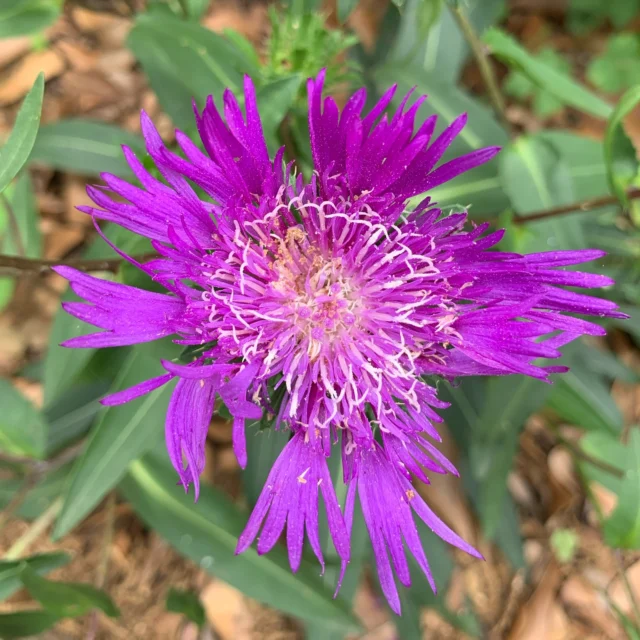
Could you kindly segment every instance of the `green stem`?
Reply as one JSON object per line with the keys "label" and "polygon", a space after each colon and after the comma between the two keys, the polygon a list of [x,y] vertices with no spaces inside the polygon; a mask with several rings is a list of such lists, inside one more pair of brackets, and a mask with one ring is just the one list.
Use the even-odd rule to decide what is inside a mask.
{"label": "green stem", "polygon": [[500,91],[496,76],[488,56],[486,47],[479,37],[460,3],[458,3],[452,9],[452,13],[472,51],[486,86],[490,100],[494,108],[499,119],[509,133],[513,133],[513,128],[506,115],[506,107],[504,99]]}

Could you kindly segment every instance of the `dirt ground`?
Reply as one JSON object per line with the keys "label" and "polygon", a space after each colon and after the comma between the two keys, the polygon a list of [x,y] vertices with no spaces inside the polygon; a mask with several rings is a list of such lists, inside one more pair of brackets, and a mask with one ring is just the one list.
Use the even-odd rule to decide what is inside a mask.
{"label": "dirt ground", "polygon": [[[640,553],[617,555],[603,544],[592,504],[586,501],[570,453],[545,430],[545,416],[537,416],[528,423],[508,486],[519,508],[529,577],[513,572],[495,547],[479,538],[478,526],[455,478],[435,477],[429,496],[430,502],[461,535],[477,542],[487,561],[483,563],[461,556],[446,599],[454,611],[470,599],[490,639],[529,640],[610,639],[626,637],[611,610],[611,602],[631,616],[632,608],[622,575],[640,598]],[[100,614],[63,622],[41,638],[197,639],[197,629],[163,607],[168,585],[199,591],[210,623],[205,637],[227,640],[292,640],[304,637],[294,622],[252,601],[177,554],[155,534],[148,532],[127,506],[110,498],[71,534],[54,544],[43,534],[30,544],[29,553],[63,549],[74,556],[73,562],[49,575],[54,579],[92,581],[106,588],[121,609],[121,618],[114,620]],[[163,136],[170,141],[174,130],[124,42],[132,21],[129,1],[121,0],[77,0],[66,7],[63,17],[45,32],[45,44],[35,51],[29,37],[0,41],[0,139],[9,132],[20,102],[41,69],[47,80],[42,123],[80,116],[107,121],[137,132],[141,107],[151,115]],[[50,324],[66,284],[54,274],[21,279],[11,305],[0,316],[0,375],[8,377],[34,402],[42,404],[41,386],[15,376],[22,366],[39,358],[45,352]],[[87,202],[84,177],[37,167],[33,172],[47,259],[75,258],[93,235],[91,220],[73,207]],[[584,68],[591,54],[601,48],[607,32],[593,34],[588,42],[579,41],[557,28],[563,2],[518,0],[506,26],[525,44],[533,46],[551,30],[554,45]],[[216,32],[230,25],[261,47],[267,33],[266,8],[262,2],[216,2],[202,23]],[[230,447],[230,427],[222,422],[211,426],[208,478],[233,493],[239,489],[239,472]],[[365,579],[356,597],[356,610],[366,628],[365,640],[390,640],[397,637],[392,621]],[[356,12],[349,23],[365,43],[372,43],[385,1],[368,0]],[[549,543],[550,533],[563,526],[578,532],[578,548],[572,560],[564,564],[556,560]],[[628,426],[640,418],[640,387],[616,382],[614,392]],[[603,124],[565,109],[550,123],[601,138]],[[423,612],[424,638],[450,640],[464,638],[433,612]],[[4,553],[30,524],[13,517],[0,531],[0,552]],[[610,344],[635,370],[640,370],[639,354],[622,335],[614,335]],[[542,125],[524,106],[511,105],[509,119],[530,131]],[[604,512],[613,510],[616,498],[599,485],[590,487]],[[471,91],[482,93],[481,78],[472,63],[465,71],[464,82]],[[20,592],[2,607],[5,611],[24,606],[27,596]]]}

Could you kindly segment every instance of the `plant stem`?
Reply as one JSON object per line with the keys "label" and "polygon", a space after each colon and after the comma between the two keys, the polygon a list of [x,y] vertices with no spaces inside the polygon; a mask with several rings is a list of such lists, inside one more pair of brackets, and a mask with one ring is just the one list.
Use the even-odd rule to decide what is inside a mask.
{"label": "plant stem", "polygon": [[[0,255],[0,275],[4,275],[17,276],[26,273],[32,273],[41,274],[50,271],[53,266],[69,266],[82,271],[107,271],[115,273],[124,261],[122,258],[117,258],[105,260],[70,259],[66,260],[49,260],[33,259],[11,256]],[[138,261],[144,261],[158,256],[155,254],[146,254],[141,256],[133,256]]]}
{"label": "plant stem", "polygon": [[505,102],[498,85],[497,79],[487,53],[484,43],[482,42],[468,18],[464,9],[461,3],[457,3],[451,10],[454,17],[472,51],[486,86],[490,100],[499,119],[509,134],[513,133],[513,127],[506,115],[506,107]]}
{"label": "plant stem", "polygon": [[24,552],[30,545],[34,541],[38,538],[40,534],[48,528],[54,520],[62,507],[63,502],[62,497],[58,497],[39,518],[34,521],[24,535],[19,538],[11,547],[5,555],[3,560],[15,560],[21,557]]}
{"label": "plant stem", "polygon": [[56,470],[65,464],[77,457],[84,448],[84,441],[82,441],[63,451],[55,457],[45,461],[16,456],[16,457],[4,453],[0,455],[0,461],[7,463],[18,464],[22,464],[28,466],[28,470],[24,478],[24,482],[12,498],[0,515],[0,528],[16,513],[27,497],[29,493],[47,474]]}
{"label": "plant stem", "polygon": [[[80,258],[64,260],[46,260],[0,255],[0,275],[20,276],[26,273],[37,274],[47,273],[54,266],[69,266],[85,272],[100,271],[107,271],[115,273],[124,261],[122,258],[117,258],[105,260],[89,260]],[[518,225],[576,212],[588,212],[605,206],[617,204],[618,200],[616,196],[606,195],[561,206],[550,209],[533,212],[527,215],[518,215],[513,217],[513,223]],[[137,262],[143,262],[158,257],[155,252],[133,257]],[[634,188],[628,191],[627,195],[630,200],[640,199],[640,189]],[[497,214],[488,218],[484,218],[478,221],[496,221]]]}
{"label": "plant stem", "polygon": [[595,467],[618,478],[623,478],[625,474],[622,470],[599,459],[592,456],[581,449],[574,443],[555,432],[554,434],[561,445],[566,447],[574,456]]}
{"label": "plant stem", "polygon": [[[524,224],[530,222],[575,212],[586,212],[609,205],[617,204],[618,200],[617,196],[601,196],[599,197],[585,200],[569,204],[546,210],[537,211],[530,214],[514,216],[513,220],[514,224]],[[634,188],[627,192],[627,197],[631,200],[640,198],[640,189]]]}
{"label": "plant stem", "polygon": [[618,571],[622,582],[624,586],[631,604],[635,619],[635,624],[640,626],[640,609],[632,587],[628,579],[622,559],[621,551],[618,549],[613,552],[616,559]]}

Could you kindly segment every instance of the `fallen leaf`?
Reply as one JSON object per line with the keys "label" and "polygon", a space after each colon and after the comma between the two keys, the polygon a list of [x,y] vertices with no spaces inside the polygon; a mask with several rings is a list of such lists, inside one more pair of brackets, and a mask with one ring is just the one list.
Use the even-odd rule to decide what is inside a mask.
{"label": "fallen leaf", "polygon": [[569,635],[569,619],[557,600],[557,592],[562,580],[562,573],[555,561],[551,561],[532,595],[522,608],[514,624],[508,640],[565,640]]}
{"label": "fallen leaf", "polygon": [[31,88],[38,74],[42,71],[46,81],[58,76],[65,70],[65,63],[63,57],[56,51],[49,49],[41,52],[33,52],[23,58],[11,71],[10,75],[0,83],[0,105],[8,105],[16,102],[22,98]]}

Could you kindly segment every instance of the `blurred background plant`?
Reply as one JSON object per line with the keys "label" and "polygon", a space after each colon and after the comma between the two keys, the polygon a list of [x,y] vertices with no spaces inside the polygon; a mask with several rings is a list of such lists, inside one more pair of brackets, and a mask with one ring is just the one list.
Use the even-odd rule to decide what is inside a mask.
{"label": "blurred background plant", "polygon": [[[0,372],[0,550],[0,637],[64,638],[345,638],[503,638],[640,637],[640,432],[640,229],[638,144],[640,140],[639,0],[552,0],[293,0],[277,3],[224,0],[14,0],[0,4]],[[241,88],[243,73],[254,77],[270,151],[282,146],[306,173],[311,167],[306,120],[305,81],[326,66],[331,90],[341,101],[357,86],[367,85],[371,101],[395,81],[402,96],[413,86],[430,96],[419,118],[438,113],[442,128],[464,110],[470,121],[449,155],[496,143],[505,147],[498,158],[432,193],[445,209],[468,207],[472,218],[508,228],[504,250],[525,251],[601,247],[610,253],[593,268],[613,276],[619,284],[601,294],[617,301],[632,318],[624,323],[608,321],[608,339],[583,341],[564,350],[571,371],[549,386],[529,379],[468,379],[456,386],[440,384],[440,393],[450,401],[444,447],[457,462],[463,480],[436,477],[430,487],[416,487],[457,531],[480,546],[485,563],[455,556],[429,530],[421,530],[440,592],[436,597],[421,580],[402,595],[404,616],[393,619],[380,601],[370,574],[368,540],[361,517],[354,524],[354,557],[339,599],[332,598],[338,565],[327,531],[323,536],[327,570],[322,578],[311,562],[292,576],[282,548],[262,558],[252,551],[234,558],[235,540],[287,435],[270,431],[266,419],[249,431],[249,467],[241,474],[230,450],[231,433],[223,406],[211,424],[202,495],[197,505],[178,488],[163,445],[163,422],[169,395],[162,390],[122,407],[100,408],[100,396],[158,374],[158,356],[172,358],[177,348],[171,343],[97,351],[61,349],[60,340],[88,329],[59,309],[59,301],[72,297],[48,266],[64,262],[138,286],[153,286],[96,238],[90,221],[73,207],[87,202],[83,187],[105,171],[131,177],[119,147],[124,142],[145,157],[138,121],[140,107],[150,112],[167,142],[174,143],[174,125],[194,135],[191,101]],[[105,227],[108,237],[131,255],[150,253],[149,243],[123,229]]]}

